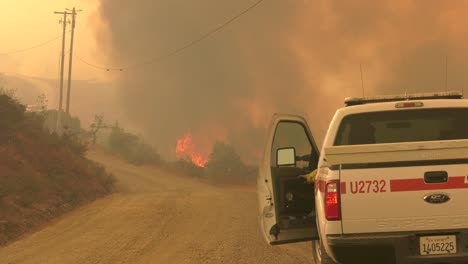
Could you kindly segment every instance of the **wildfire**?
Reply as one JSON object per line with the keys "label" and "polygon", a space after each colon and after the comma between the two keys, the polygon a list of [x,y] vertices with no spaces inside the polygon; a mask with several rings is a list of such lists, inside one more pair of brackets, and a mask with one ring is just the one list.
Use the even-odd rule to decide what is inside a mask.
{"label": "wildfire", "polygon": [[204,167],[209,159],[205,158],[203,154],[196,150],[195,146],[193,142],[191,133],[186,133],[183,138],[182,138],[177,141],[176,150],[176,154],[178,158],[186,158],[190,159],[193,163],[200,167]]}

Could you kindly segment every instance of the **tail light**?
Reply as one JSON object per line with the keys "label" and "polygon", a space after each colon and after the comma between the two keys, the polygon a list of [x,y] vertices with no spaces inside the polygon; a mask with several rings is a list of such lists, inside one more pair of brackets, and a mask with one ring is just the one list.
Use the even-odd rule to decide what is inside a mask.
{"label": "tail light", "polygon": [[326,183],[325,190],[325,214],[326,218],[328,221],[332,221],[341,220],[340,205],[339,182],[338,180],[334,180]]}

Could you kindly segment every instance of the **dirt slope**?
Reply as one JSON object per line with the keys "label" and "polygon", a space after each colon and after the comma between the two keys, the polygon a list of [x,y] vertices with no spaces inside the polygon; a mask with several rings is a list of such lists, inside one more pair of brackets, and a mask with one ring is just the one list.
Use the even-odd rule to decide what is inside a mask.
{"label": "dirt slope", "polygon": [[312,263],[309,243],[271,247],[266,245],[261,238],[256,221],[256,203],[255,190],[246,188],[224,188],[203,184],[187,178],[168,175],[156,169],[141,167],[135,167],[97,152],[89,152],[90,157],[106,165],[107,169],[117,177],[119,191],[115,194],[92,203],[76,210],[40,231],[31,235],[4,248],[0,248],[0,263],[194,263]]}

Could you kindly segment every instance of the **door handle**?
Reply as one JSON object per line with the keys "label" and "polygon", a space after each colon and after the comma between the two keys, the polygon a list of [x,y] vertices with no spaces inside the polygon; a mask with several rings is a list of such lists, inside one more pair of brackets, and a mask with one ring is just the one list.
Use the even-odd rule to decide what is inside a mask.
{"label": "door handle", "polygon": [[425,172],[424,177],[425,184],[426,183],[444,183],[448,182],[448,173],[445,171],[431,171],[429,172]]}
{"label": "door handle", "polygon": [[270,194],[267,194],[266,197],[265,196],[267,206],[271,206],[272,204],[272,198]]}

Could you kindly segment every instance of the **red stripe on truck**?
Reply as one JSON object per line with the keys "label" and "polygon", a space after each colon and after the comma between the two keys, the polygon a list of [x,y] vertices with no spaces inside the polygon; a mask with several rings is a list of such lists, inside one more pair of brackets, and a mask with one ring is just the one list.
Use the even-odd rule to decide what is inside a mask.
{"label": "red stripe on truck", "polygon": [[340,191],[341,194],[346,194],[346,182],[341,182]]}
{"label": "red stripe on truck", "polygon": [[415,191],[430,190],[454,189],[463,189],[468,188],[468,183],[465,182],[465,176],[456,176],[454,177],[449,177],[448,182],[446,183],[425,183],[423,178],[415,179],[402,179],[390,180],[390,184],[391,192]]}

